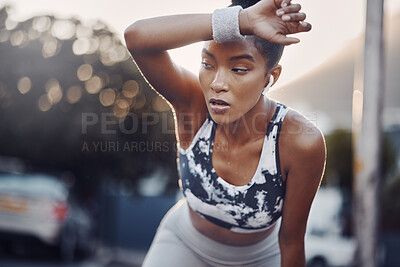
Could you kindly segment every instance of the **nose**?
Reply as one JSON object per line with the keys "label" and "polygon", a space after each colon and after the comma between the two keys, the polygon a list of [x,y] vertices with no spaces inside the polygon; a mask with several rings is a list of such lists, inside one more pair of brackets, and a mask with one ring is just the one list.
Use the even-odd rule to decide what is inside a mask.
{"label": "nose", "polygon": [[216,92],[225,91],[229,90],[228,89],[227,80],[227,75],[222,71],[217,71],[215,75],[213,80],[210,85],[211,89]]}

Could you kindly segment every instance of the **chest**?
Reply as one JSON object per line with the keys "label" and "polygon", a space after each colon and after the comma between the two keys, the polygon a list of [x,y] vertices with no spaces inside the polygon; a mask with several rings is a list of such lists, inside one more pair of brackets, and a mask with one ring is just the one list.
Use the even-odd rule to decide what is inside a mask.
{"label": "chest", "polygon": [[226,140],[218,139],[216,135],[214,142],[211,161],[214,168],[219,177],[232,185],[241,186],[248,184],[252,179],[256,172],[258,165],[259,165],[264,139],[260,138],[241,146],[232,147]]}

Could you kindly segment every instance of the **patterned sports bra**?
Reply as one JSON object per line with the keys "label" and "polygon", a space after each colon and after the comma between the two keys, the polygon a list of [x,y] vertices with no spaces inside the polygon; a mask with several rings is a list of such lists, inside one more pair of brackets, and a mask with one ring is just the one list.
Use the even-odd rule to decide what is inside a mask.
{"label": "patterned sports bra", "polygon": [[185,149],[179,147],[178,171],[181,179],[180,183],[183,193],[192,209],[208,220],[218,225],[229,229],[234,232],[247,233],[262,231],[270,227],[281,217],[285,192],[285,185],[282,179],[278,149],[278,139],[283,120],[288,111],[287,107],[278,103],[274,114],[268,127],[256,172],[249,183],[243,186],[237,186],[229,183],[219,177],[212,165],[212,155],[215,133],[217,125],[209,116],[200,128],[189,147]]}

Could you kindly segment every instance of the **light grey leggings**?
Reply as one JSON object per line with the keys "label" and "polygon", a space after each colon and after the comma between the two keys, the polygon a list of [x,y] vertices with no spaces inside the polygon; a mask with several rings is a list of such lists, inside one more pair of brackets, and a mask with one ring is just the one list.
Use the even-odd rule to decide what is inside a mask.
{"label": "light grey leggings", "polygon": [[222,267],[230,266],[245,267],[280,267],[280,252],[278,238],[278,234],[280,226],[280,220],[273,231],[267,238],[260,242],[249,246],[231,246],[219,243],[203,235],[194,228],[190,220],[188,207],[186,200],[180,200],[165,216],[158,229],[155,237],[146,257],[142,267]]}

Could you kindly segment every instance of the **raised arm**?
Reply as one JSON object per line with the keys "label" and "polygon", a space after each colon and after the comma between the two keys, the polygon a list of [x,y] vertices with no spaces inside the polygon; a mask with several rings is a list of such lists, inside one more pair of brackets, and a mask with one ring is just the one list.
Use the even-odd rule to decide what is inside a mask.
{"label": "raised arm", "polygon": [[[203,101],[201,89],[198,83],[197,76],[177,65],[171,60],[167,50],[187,45],[193,43],[212,39],[212,14],[191,14],[160,17],[137,21],[127,28],[124,35],[127,47],[143,74],[153,87],[164,96],[175,106],[190,105],[198,101]],[[304,13],[299,13],[301,5],[290,4],[291,0],[262,0],[255,5],[243,10],[239,14],[239,25],[241,34],[246,35],[255,34],[260,37],[274,42],[288,45],[299,41],[295,38],[288,37],[285,35],[310,30],[311,26],[307,23],[298,23],[306,18]]]}
{"label": "raised arm", "polygon": [[154,88],[171,102],[174,106],[183,103],[190,104],[193,96],[199,97],[202,92],[198,84],[197,76],[177,65],[171,59],[167,50],[206,40],[212,39],[211,14],[192,14],[190,15],[177,15],[160,17],[137,21],[128,27],[125,32],[125,41],[127,47],[143,74]]}

